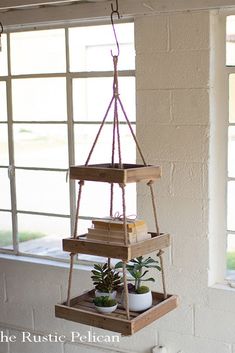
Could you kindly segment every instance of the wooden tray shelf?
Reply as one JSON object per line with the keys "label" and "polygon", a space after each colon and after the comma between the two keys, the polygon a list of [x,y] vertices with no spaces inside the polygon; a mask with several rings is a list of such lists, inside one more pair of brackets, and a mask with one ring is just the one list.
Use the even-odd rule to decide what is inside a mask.
{"label": "wooden tray shelf", "polygon": [[110,314],[102,314],[97,312],[92,302],[94,296],[94,289],[70,300],[72,305],[69,308],[66,303],[55,305],[55,315],[56,317],[72,321],[120,333],[124,335],[131,335],[177,307],[178,303],[178,297],[174,295],[168,295],[167,299],[163,300],[163,293],[152,292],[153,298],[153,303],[152,307],[145,311],[140,313],[134,312],[130,312],[130,320],[127,320],[125,310],[120,304],[116,311]]}
{"label": "wooden tray shelf", "polygon": [[128,261],[139,256],[151,253],[159,249],[162,249],[170,246],[170,234],[160,234],[158,237],[156,233],[150,232],[152,238],[143,241],[128,245],[129,246],[114,243],[87,240],[84,235],[80,236],[76,239],[71,238],[63,239],[63,250],[72,253],[76,253],[93,255],[113,258],[120,259]]}
{"label": "wooden tray shelf", "polygon": [[111,164],[95,164],[97,165],[81,166],[74,166],[70,167],[70,179],[102,182],[117,183],[128,183],[139,182],[147,180],[154,180],[161,177],[161,167],[151,165],[147,166],[136,164],[123,164],[123,169],[120,169],[116,163],[114,169]]}

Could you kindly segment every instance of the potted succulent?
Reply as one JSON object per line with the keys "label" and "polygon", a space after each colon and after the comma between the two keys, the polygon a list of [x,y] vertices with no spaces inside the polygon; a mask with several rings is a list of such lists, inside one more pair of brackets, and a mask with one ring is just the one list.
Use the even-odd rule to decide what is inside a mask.
{"label": "potted succulent", "polygon": [[99,296],[94,299],[93,302],[96,308],[96,310],[104,314],[110,313],[116,310],[117,308],[117,302],[116,300],[111,298],[108,296]]}
{"label": "potted succulent", "polygon": [[106,262],[104,265],[99,264],[95,264],[94,269],[90,272],[92,272],[92,276],[91,277],[96,290],[95,292],[95,296],[98,297],[103,296],[107,296],[110,298],[114,299],[116,296],[118,287],[119,287],[122,281],[122,280],[118,272],[113,269],[110,268]]}
{"label": "potted succulent", "polygon": [[[142,282],[152,281],[153,282],[156,280],[152,277],[146,278],[146,276],[149,271],[149,269],[154,268],[160,271],[161,269],[157,261],[149,257],[145,260],[142,255],[138,258],[130,260],[126,267],[127,270],[131,276],[130,282],[131,280],[135,284],[129,283],[128,286],[129,308],[132,311],[142,311],[148,309],[152,304],[152,294],[148,286],[141,285]],[[115,267],[117,269],[123,267],[123,262],[118,262]]]}

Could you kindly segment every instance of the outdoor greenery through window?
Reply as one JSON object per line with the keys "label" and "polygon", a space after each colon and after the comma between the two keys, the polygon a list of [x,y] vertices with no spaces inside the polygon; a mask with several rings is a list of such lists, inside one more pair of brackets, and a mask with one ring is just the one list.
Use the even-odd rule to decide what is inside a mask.
{"label": "outdoor greenery through window", "polygon": [[229,97],[229,106],[228,129],[228,158],[227,191],[227,277],[230,278],[235,279],[235,210],[235,16],[227,16],[226,41],[226,61],[228,73]]}
{"label": "outdoor greenery through window", "polygon": [[[73,234],[77,187],[77,182],[66,182],[67,170],[71,164],[84,164],[88,153],[112,96],[112,75],[113,65],[110,50],[115,48],[112,27],[108,25],[90,26],[85,26],[15,32],[2,35],[2,52],[0,52],[0,224],[0,247],[2,251],[59,258],[67,258],[67,254],[62,252],[61,239]],[[117,31],[120,43],[119,78],[120,93],[129,118],[135,131],[135,76],[134,27],[133,23],[122,23],[117,25]],[[103,217],[109,215],[109,185],[92,182],[87,182],[84,187],[79,224],[79,233],[85,232],[91,221],[91,217]],[[112,121],[113,114],[111,113],[103,130],[90,163],[111,162]],[[135,145],[132,141],[125,119],[120,113],[123,162],[136,163]],[[136,190],[134,185],[127,185],[127,214],[136,213]],[[117,186],[115,193],[116,197],[115,211],[121,211],[121,196]],[[81,259],[90,259],[83,255]]]}

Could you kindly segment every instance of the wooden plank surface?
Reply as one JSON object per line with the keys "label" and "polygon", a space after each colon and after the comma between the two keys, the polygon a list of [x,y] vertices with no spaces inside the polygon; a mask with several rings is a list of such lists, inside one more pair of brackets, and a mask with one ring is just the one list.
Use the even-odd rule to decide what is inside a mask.
{"label": "wooden plank surface", "polygon": [[72,321],[108,330],[125,334],[126,335],[130,335],[132,332],[131,325],[131,321],[122,318],[116,317],[109,315],[104,315],[97,312],[90,312],[86,310],[79,309],[62,305],[55,305],[55,316],[61,318]]}
{"label": "wooden plank surface", "polygon": [[170,245],[170,234],[162,234],[158,236],[154,233],[150,233],[152,234],[152,238],[137,243],[131,244],[127,246],[119,244],[97,241],[91,240],[87,240],[81,237],[82,238],[75,239],[71,238],[63,239],[63,250],[68,252],[86,254],[120,259],[127,260],[156,251],[156,250],[165,248]]}
{"label": "wooden plank surface", "polygon": [[174,309],[178,306],[178,297],[174,295],[171,296],[170,296],[165,300],[164,300],[156,305],[155,305],[145,312],[139,315],[139,316],[132,320],[132,327],[133,333],[134,333],[138,331],[144,327],[150,324]]}
{"label": "wooden plank surface", "polygon": [[117,310],[113,313],[104,315],[97,312],[93,305],[91,296],[94,295],[94,290],[85,293],[71,300],[71,303],[75,303],[73,307],[69,307],[64,304],[55,306],[55,315],[60,318],[85,324],[91,326],[97,327],[120,333],[124,335],[130,335],[153,322],[177,307],[178,303],[178,297],[174,295],[169,295],[165,301],[163,298],[163,293],[153,292],[153,306],[149,309],[141,313],[135,312],[130,312],[131,316],[130,320],[126,320],[125,310],[123,307],[119,306]]}
{"label": "wooden plank surface", "polygon": [[161,177],[161,166],[148,166],[132,164],[124,164],[122,169],[117,167],[112,169],[111,164],[99,164],[101,165],[78,166],[70,166],[70,179],[81,180],[114,183],[128,183],[139,182],[147,180],[154,180]]}

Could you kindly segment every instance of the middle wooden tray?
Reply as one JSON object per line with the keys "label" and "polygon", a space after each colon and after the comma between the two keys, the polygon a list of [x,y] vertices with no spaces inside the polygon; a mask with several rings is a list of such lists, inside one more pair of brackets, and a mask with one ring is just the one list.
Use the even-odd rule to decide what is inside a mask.
{"label": "middle wooden tray", "polygon": [[85,235],[80,236],[76,239],[72,238],[63,239],[63,250],[72,253],[76,253],[92,255],[121,259],[125,261],[128,261],[139,256],[147,254],[152,253],[157,250],[169,247],[170,245],[170,235],[165,233],[159,235],[158,237],[156,233],[150,232],[152,238],[143,241],[132,244],[126,245],[112,243],[105,241],[103,242],[91,240],[86,239]]}

